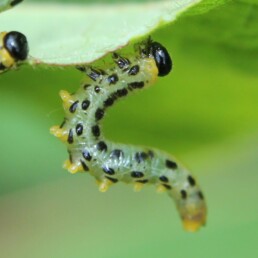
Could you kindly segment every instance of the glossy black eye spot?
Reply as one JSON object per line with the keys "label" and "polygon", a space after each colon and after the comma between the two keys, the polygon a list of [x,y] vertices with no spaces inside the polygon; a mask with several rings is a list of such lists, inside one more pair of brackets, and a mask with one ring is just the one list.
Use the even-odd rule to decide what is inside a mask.
{"label": "glossy black eye spot", "polygon": [[163,76],[168,75],[172,68],[172,61],[168,52],[165,47],[163,47],[160,43],[156,42],[152,42],[150,46],[150,54],[154,57],[158,70],[159,71],[158,76]]}
{"label": "glossy black eye spot", "polygon": [[7,33],[4,38],[4,46],[12,57],[16,60],[25,60],[27,57],[29,49],[28,48],[28,43],[26,37],[21,33],[16,31],[12,31],[8,33]]}

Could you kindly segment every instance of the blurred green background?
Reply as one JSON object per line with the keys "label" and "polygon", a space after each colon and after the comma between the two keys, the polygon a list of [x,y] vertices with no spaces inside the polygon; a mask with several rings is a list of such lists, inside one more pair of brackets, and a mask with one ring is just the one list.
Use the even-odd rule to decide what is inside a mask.
{"label": "blurred green background", "polygon": [[[257,241],[258,221],[257,183],[258,151],[258,106],[257,46],[247,46],[232,44],[233,40],[219,36],[230,30],[229,26],[222,26],[224,19],[215,22],[218,17],[227,17],[227,6],[202,15],[191,17],[184,17],[173,25],[162,29],[153,34],[153,38],[167,47],[174,61],[174,70],[168,77],[159,79],[157,83],[150,88],[118,103],[108,114],[104,122],[104,129],[107,137],[120,142],[152,146],[170,152],[177,156],[193,171],[202,187],[208,204],[208,219],[206,227],[194,234],[184,232],[173,203],[166,195],[157,195],[152,187],[148,187],[139,193],[134,193],[129,185],[118,184],[105,194],[99,193],[93,178],[86,174],[71,175],[60,167],[67,156],[64,145],[48,133],[50,126],[61,123],[64,115],[58,93],[61,88],[73,92],[78,88],[83,78],[75,69],[45,69],[39,68],[33,69],[25,67],[16,72],[7,73],[0,77],[1,97],[0,105],[2,122],[0,129],[1,155],[0,194],[0,257],[7,258],[98,258],[215,257],[258,257]],[[216,30],[208,29],[213,20],[218,26]]]}

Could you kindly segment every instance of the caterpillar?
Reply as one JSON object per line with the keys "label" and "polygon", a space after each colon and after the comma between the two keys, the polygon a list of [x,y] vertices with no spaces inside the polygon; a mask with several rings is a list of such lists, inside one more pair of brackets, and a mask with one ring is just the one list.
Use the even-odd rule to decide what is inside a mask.
{"label": "caterpillar", "polygon": [[29,49],[28,48],[28,43],[25,35],[19,32],[15,31],[10,31],[12,32],[0,32],[0,73],[4,72],[11,69],[11,68],[15,68],[23,61],[27,59]]}
{"label": "caterpillar", "polygon": [[7,10],[15,6],[24,0],[1,0],[0,3],[0,12]]}
{"label": "caterpillar", "polygon": [[135,56],[125,57],[116,52],[112,53],[112,66],[106,70],[90,66],[82,66],[76,67],[88,77],[76,93],[70,95],[67,91],[61,90],[60,94],[65,112],[65,119],[61,125],[51,127],[50,132],[66,144],[68,148],[69,158],[65,162],[63,167],[73,174],[79,172],[87,172],[96,178],[100,191],[104,192],[112,185],[120,181],[127,183],[133,183],[135,191],[141,190],[143,186],[148,184],[157,185],[157,192],[166,192],[174,199],[185,229],[192,232],[204,225],[206,220],[206,206],[203,194],[192,175],[173,157],[161,151],[152,148],[132,146],[114,143],[104,138],[101,128],[100,122],[103,118],[108,108],[112,106],[119,99],[124,98],[132,92],[146,88],[156,81],[157,77],[168,75],[172,68],[172,61],[166,49],[159,43],[148,39],[135,46]]}

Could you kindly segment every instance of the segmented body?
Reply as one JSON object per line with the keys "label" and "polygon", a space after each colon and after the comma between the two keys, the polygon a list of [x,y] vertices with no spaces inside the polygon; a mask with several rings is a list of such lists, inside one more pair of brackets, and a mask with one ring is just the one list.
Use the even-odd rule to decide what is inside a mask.
{"label": "segmented body", "polygon": [[108,108],[121,98],[124,98],[132,92],[145,88],[152,84],[162,72],[154,56],[150,54],[146,42],[142,43],[147,50],[142,49],[138,50],[135,57],[126,58],[122,57],[117,54],[113,54],[114,65],[110,68],[105,70],[95,69],[91,67],[80,67],[79,69],[87,75],[88,79],[79,89],[75,94],[71,95],[65,91],[60,92],[66,114],[64,122],[61,126],[55,126],[51,128],[51,132],[67,144],[69,154],[69,158],[64,165],[72,174],[81,171],[87,172],[94,176],[99,184],[99,189],[103,192],[107,190],[109,186],[118,182],[133,183],[136,191],[140,190],[144,185],[151,184],[158,186],[158,192],[165,191],[174,199],[185,227],[189,231],[195,231],[205,223],[206,215],[206,208],[203,195],[195,180],[183,166],[173,157],[161,151],[150,148],[137,147],[114,143],[105,139],[101,127],[100,122],[103,118]]}
{"label": "segmented body", "polygon": [[0,32],[0,73],[4,72],[13,68],[16,68],[22,61],[26,60],[26,59],[28,55],[28,43],[26,37],[21,33],[16,31],[13,31],[9,32]]}

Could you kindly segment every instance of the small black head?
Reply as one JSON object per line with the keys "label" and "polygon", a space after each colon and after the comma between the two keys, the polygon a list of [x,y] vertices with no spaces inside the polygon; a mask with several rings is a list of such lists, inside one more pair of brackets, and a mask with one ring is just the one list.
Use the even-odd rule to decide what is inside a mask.
{"label": "small black head", "polygon": [[29,49],[28,48],[28,43],[26,37],[22,33],[15,31],[11,31],[6,34],[4,38],[4,47],[15,60],[20,61],[24,60],[27,58]]}
{"label": "small black head", "polygon": [[168,75],[172,68],[172,61],[168,52],[166,48],[161,45],[160,43],[156,42],[151,42],[149,48],[149,53],[155,60],[158,70],[158,76],[163,76]]}

